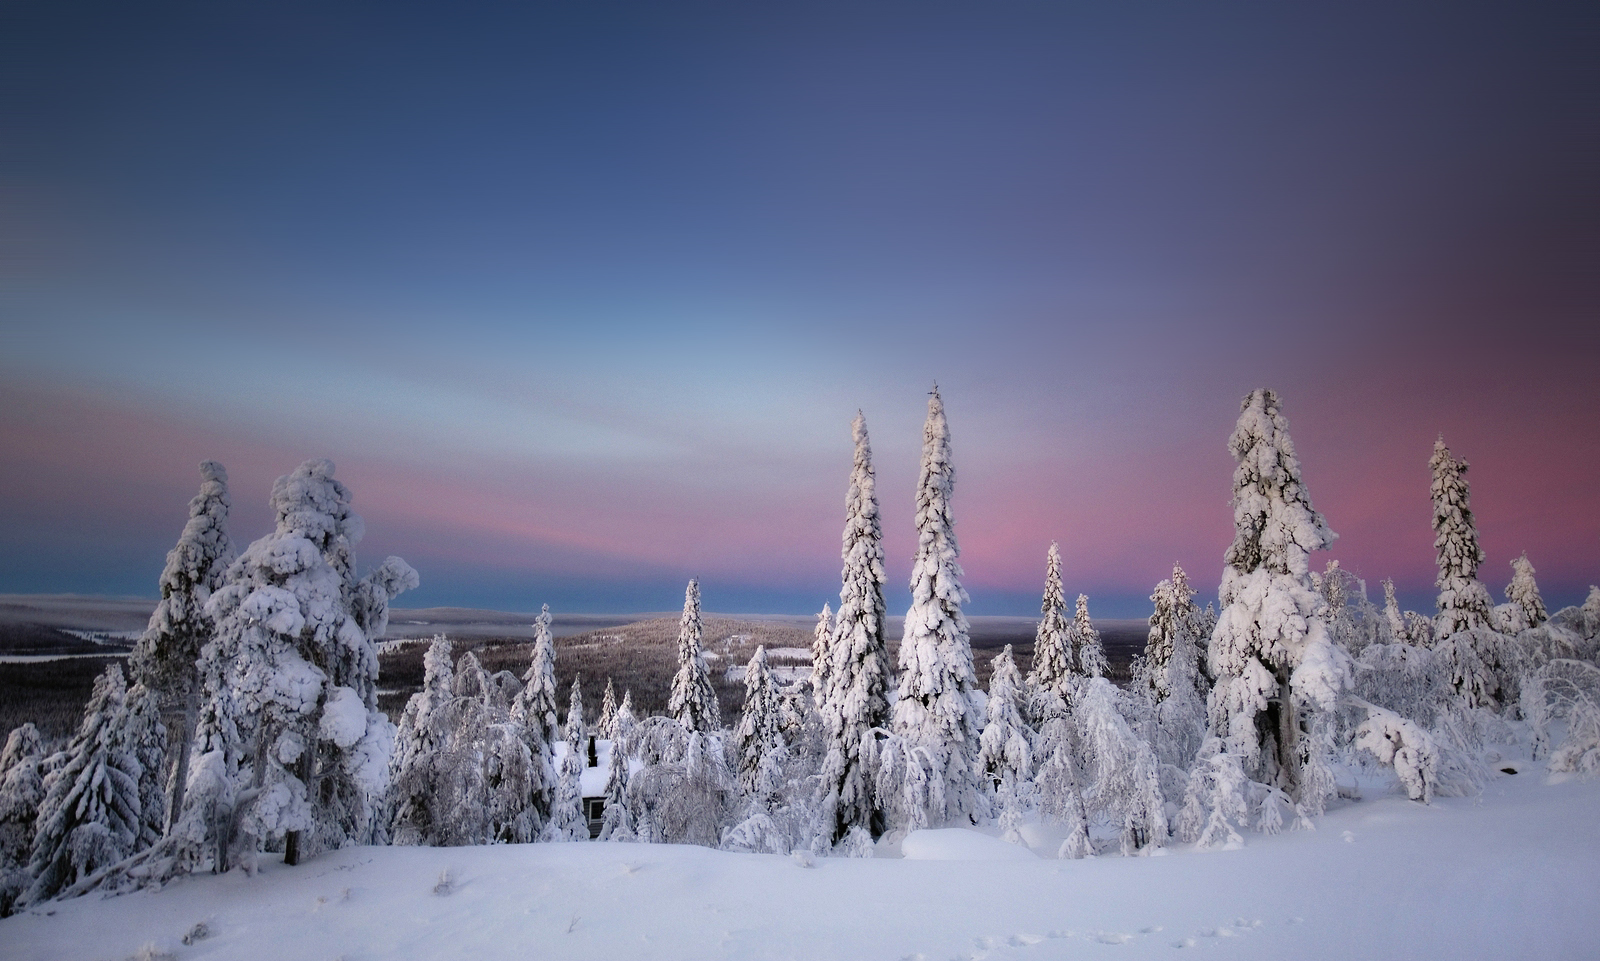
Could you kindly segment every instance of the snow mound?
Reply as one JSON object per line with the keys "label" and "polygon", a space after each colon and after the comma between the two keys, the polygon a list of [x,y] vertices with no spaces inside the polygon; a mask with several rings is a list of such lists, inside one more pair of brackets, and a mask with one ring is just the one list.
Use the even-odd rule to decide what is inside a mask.
{"label": "snow mound", "polygon": [[904,858],[910,860],[939,861],[1037,861],[1039,857],[1025,847],[968,829],[955,828],[951,829],[925,829],[912,832],[903,839],[901,847]]}

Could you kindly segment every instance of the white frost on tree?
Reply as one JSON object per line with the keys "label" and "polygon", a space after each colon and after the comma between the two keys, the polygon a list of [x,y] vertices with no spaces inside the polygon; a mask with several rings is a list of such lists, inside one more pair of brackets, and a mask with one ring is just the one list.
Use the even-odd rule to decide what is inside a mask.
{"label": "white frost on tree", "polygon": [[1506,663],[1511,658],[1510,644],[1493,628],[1491,596],[1476,574],[1484,558],[1471,510],[1466,461],[1454,458],[1441,437],[1436,443],[1430,462],[1432,477],[1433,526],[1438,567],[1438,612],[1434,621],[1435,648],[1451,671],[1451,687],[1472,706],[1498,708],[1511,694],[1503,688],[1516,668]]}
{"label": "white frost on tree", "polygon": [[16,901],[32,882],[27,869],[31,853],[39,804],[43,800],[46,751],[44,741],[33,723],[25,723],[11,731],[0,755],[0,918],[11,914]]}
{"label": "white frost on tree", "polygon": [[553,745],[558,735],[558,692],[555,677],[555,647],[550,627],[551,621],[549,606],[544,604],[535,622],[535,641],[530,665],[524,676],[524,687],[513,703],[511,716],[530,755],[530,776],[532,783],[529,805],[531,829],[537,834],[549,819],[556,780]]}
{"label": "white frost on tree", "polygon": [[771,797],[777,790],[775,766],[785,745],[780,725],[779,694],[770,671],[764,646],[759,646],[745,668],[745,699],[740,719],[733,736],[736,776],[745,795],[763,799]]}
{"label": "white frost on tree", "polygon": [[678,643],[678,670],[673,680],[669,700],[669,712],[688,730],[702,734],[713,732],[721,727],[720,709],[701,646],[702,637],[701,598],[697,579],[691,579],[687,585]]}
{"label": "white frost on tree", "polygon": [[1246,397],[1228,447],[1237,462],[1232,489],[1236,537],[1226,553],[1220,595],[1222,604],[1209,651],[1211,671],[1216,680],[1210,699],[1211,730],[1225,738],[1227,751],[1240,759],[1247,773],[1272,783],[1291,796],[1299,795],[1302,765],[1301,710],[1331,710],[1350,678],[1349,657],[1331,643],[1326,626],[1326,600],[1312,588],[1307,554],[1330,546],[1335,536],[1313,507],[1301,479],[1300,464],[1275,392],[1260,388]]}
{"label": "white frost on tree", "polygon": [[551,809],[550,822],[546,829],[546,839],[552,841],[587,841],[590,836],[583,808],[581,779],[584,768],[584,754],[586,741],[580,680],[575,679],[572,687],[565,730],[565,751],[560,760],[555,796]]}
{"label": "white frost on tree", "polygon": [[65,752],[65,762],[45,776],[43,798],[39,803],[29,867],[33,881],[23,900],[29,903],[41,901],[146,847],[160,835],[161,811],[158,793],[154,811],[146,811],[143,787],[159,772],[146,772],[140,757],[164,746],[165,733],[153,711],[151,697],[144,693],[145,706],[130,714],[127,692],[120,665],[112,664],[97,679],[81,725]]}
{"label": "white frost on tree", "polygon": [[817,704],[826,739],[823,779],[834,812],[833,841],[840,841],[855,827],[877,836],[884,829],[881,807],[873,791],[874,780],[868,769],[872,731],[889,725],[888,683],[889,661],[885,636],[886,610],[882,589],[886,580],[881,530],[870,443],[863,414],[859,412],[853,422],[854,460],[846,498],[846,520],[842,536],[842,568],[839,608],[822,666],[813,666],[818,675]]}
{"label": "white frost on tree", "polygon": [[1505,591],[1508,603],[1515,606],[1516,620],[1503,628],[1508,634],[1542,626],[1548,619],[1548,613],[1535,579],[1535,571],[1525,553],[1511,562],[1513,577]]}
{"label": "white frost on tree", "polygon": [[131,656],[130,669],[133,679],[157,694],[164,706],[176,708],[181,717],[177,758],[172,778],[169,823],[181,812],[189,762],[189,755],[199,704],[198,662],[201,649],[211,638],[215,626],[205,607],[235,555],[226,527],[230,504],[225,468],[214,460],[201,463],[202,486],[189,505],[189,516],[179,540],[168,554],[159,583],[161,598]]}
{"label": "white frost on tree", "polygon": [[1367,717],[1355,731],[1354,747],[1366,750],[1381,762],[1392,767],[1411,799],[1430,804],[1437,787],[1439,756],[1432,736],[1421,726],[1393,712],[1368,704],[1362,704],[1367,710]]}
{"label": "white frost on tree", "polygon": [[1072,629],[1065,615],[1065,603],[1061,580],[1061,561],[1058,543],[1052,542],[1048,552],[1046,584],[1041,603],[1041,618],[1036,629],[1032,668],[1028,676],[1029,714],[1039,722],[1065,715],[1071,702],[1077,668],[1073,655]]}
{"label": "white frost on tree", "polygon": [[612,679],[608,676],[604,690],[600,714],[596,725],[598,737],[608,740],[615,740],[617,735],[616,728],[616,718],[618,707],[614,691],[614,685]]}
{"label": "white frost on tree", "polygon": [[1079,673],[1086,678],[1104,677],[1109,668],[1100,633],[1094,628],[1088,612],[1088,595],[1080,594],[1076,599],[1074,619],[1071,628],[1072,644]]}
{"label": "white frost on tree", "polygon": [[994,658],[986,707],[987,721],[980,738],[979,765],[994,786],[1001,830],[1004,838],[1014,843],[1023,843],[1019,828],[1034,808],[1034,784],[1033,742],[1035,737],[1024,718],[1025,694],[1022,678],[1015,664],[1010,645],[1006,645],[1001,654]]}
{"label": "white frost on tree", "polygon": [[1149,745],[1133,732],[1117,708],[1117,692],[1108,680],[1094,677],[1086,684],[1077,715],[1080,740],[1087,767],[1093,772],[1092,788],[1085,794],[1091,816],[1102,816],[1118,827],[1122,851],[1125,855],[1165,845],[1168,831],[1159,779],[1159,763]]}
{"label": "white frost on tree", "polygon": [[817,620],[813,630],[812,655],[812,688],[819,711],[822,705],[823,693],[827,688],[827,678],[830,642],[833,630],[833,615],[829,605],[825,603],[823,608],[817,615]]}
{"label": "white frost on tree", "polygon": [[976,822],[989,814],[986,798],[979,786],[976,762],[983,719],[975,694],[976,684],[966,618],[960,606],[970,599],[962,587],[951,502],[955,478],[949,430],[936,386],[929,400],[916,505],[917,549],[911,580],[912,604],[907,614],[899,653],[900,681],[893,716],[894,729],[920,763],[932,765],[925,773],[930,783],[928,819],[930,824]]}
{"label": "white frost on tree", "polygon": [[[223,586],[214,592],[206,608],[216,625],[214,639],[201,650],[202,705],[194,750],[213,757],[192,777],[178,834],[199,846],[218,841],[213,865],[222,868],[236,833],[250,853],[263,844],[283,843],[287,862],[320,849],[374,840],[376,824],[374,803],[385,794],[395,727],[376,705],[377,652],[369,629],[386,623],[388,601],[417,582],[416,573],[399,558],[391,558],[362,581],[355,577],[353,549],[363,532],[361,518],[350,509],[351,493],[333,477],[332,462],[312,459],[274,483],[271,502],[277,518],[274,532],[254,542],[229,568]],[[192,796],[197,782],[207,788],[204,796]],[[314,774],[316,791],[307,790]]]}

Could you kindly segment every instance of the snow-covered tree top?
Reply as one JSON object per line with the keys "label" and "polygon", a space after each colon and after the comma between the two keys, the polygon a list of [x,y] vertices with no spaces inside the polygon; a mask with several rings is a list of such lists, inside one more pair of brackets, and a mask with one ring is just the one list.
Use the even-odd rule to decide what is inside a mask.
{"label": "snow-covered tree top", "polygon": [[1309,573],[1308,552],[1329,548],[1336,536],[1313,506],[1301,479],[1301,469],[1276,392],[1264,388],[1253,391],[1242,403],[1240,416],[1227,448],[1237,461],[1233,486],[1236,538],[1224,557],[1227,568],[1242,574],[1261,568],[1274,572],[1304,577]]}

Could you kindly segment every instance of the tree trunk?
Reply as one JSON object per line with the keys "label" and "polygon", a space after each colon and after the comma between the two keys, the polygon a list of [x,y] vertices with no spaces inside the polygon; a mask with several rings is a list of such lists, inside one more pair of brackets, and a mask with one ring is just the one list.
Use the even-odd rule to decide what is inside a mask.
{"label": "tree trunk", "polygon": [[1277,679],[1279,684],[1276,741],[1279,787],[1288,795],[1298,801],[1298,795],[1301,778],[1298,713],[1292,695],[1289,672],[1286,668],[1278,668]]}
{"label": "tree trunk", "polygon": [[[312,777],[314,757],[317,742],[313,740],[303,752],[298,762],[296,775],[306,787],[308,802],[314,807],[316,802],[313,793]],[[300,863],[302,832],[297,830],[286,833],[285,843],[284,864],[292,866]]]}
{"label": "tree trunk", "polygon": [[183,708],[181,741],[173,775],[173,783],[166,827],[169,834],[181,815],[186,788],[187,770],[190,760],[192,742],[194,738],[198,705],[198,692],[191,691],[187,696]]}

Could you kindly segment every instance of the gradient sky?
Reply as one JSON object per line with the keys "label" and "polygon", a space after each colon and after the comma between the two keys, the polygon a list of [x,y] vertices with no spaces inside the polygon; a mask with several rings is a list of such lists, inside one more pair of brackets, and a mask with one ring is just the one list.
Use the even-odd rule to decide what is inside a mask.
{"label": "gradient sky", "polygon": [[853,412],[865,410],[876,454],[893,608],[903,610],[914,538],[911,509],[927,390],[936,379],[946,400],[958,470],[957,527],[974,613],[1036,612],[1048,542],[1061,541],[1067,586],[1102,616],[1145,616],[1151,587],[1178,561],[1213,595],[1231,532],[1229,434],[1242,395],[1263,384],[1281,392],[1313,500],[1341,537],[1330,554],[1372,582],[1392,575],[1409,607],[1433,611],[1428,456],[1438,434],[1468,461],[1489,586],[1498,595],[1525,550],[1553,607],[1578,601],[1600,574],[1600,72],[1593,4],[562,3],[558,4],[104,3],[16,0],[0,9],[0,591],[150,594],[208,457],[230,469],[239,542],[267,532],[270,482],[308,457],[331,456],[367,522],[363,564],[397,552],[419,569],[424,585],[401,603],[603,611],[673,610],[698,574],[709,610],[803,613],[835,601]]}

